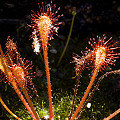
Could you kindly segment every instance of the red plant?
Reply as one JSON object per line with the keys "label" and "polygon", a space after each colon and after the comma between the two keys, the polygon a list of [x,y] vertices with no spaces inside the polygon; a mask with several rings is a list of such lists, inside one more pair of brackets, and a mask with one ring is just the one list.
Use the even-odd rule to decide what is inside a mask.
{"label": "red plant", "polygon": [[57,34],[56,33],[59,27],[57,26],[61,23],[59,21],[57,24],[58,18],[59,20],[60,15],[56,16],[57,13],[60,8],[59,7],[57,11],[55,11],[56,7],[56,4],[52,5],[52,0],[50,4],[44,5],[44,3],[42,3],[42,7],[39,6],[40,12],[40,14],[38,11],[36,15],[36,13],[32,11],[34,13],[32,14],[31,15],[32,19],[30,27],[32,27],[33,31],[32,33],[33,43],[34,52],[37,53],[41,52],[40,51],[40,47],[42,47],[43,51],[45,67],[47,80],[48,94],[49,101],[50,117],[51,120],[53,119],[53,115],[52,100],[51,86],[50,79],[49,67],[48,58],[48,45],[49,45],[48,41],[52,39],[53,39],[53,33]]}
{"label": "red plant", "polygon": [[96,43],[95,39],[91,40],[93,39],[90,39],[91,43],[90,41],[89,43],[93,49],[94,52],[92,53],[94,53],[92,57],[93,58],[92,61],[94,61],[94,67],[99,66],[99,65],[103,68],[101,69],[105,69],[106,66],[110,68],[108,65],[109,64],[113,65],[116,60],[116,57],[117,59],[119,54],[120,56],[120,54],[113,51],[114,50],[120,48],[118,47],[112,47],[116,44],[114,43],[113,42],[112,37],[106,41],[106,37],[107,38],[104,34],[103,36],[103,39],[101,39],[101,38],[97,36],[98,42]]}
{"label": "red plant", "polygon": [[31,79],[33,79],[31,77],[33,73],[30,71],[32,68],[32,62],[30,63],[29,61],[25,61],[25,63],[20,57],[19,59],[21,60],[21,64],[18,60],[17,63],[18,64],[14,64],[11,66],[12,74],[16,82],[20,88],[25,88],[23,87],[27,86],[28,82],[30,85],[32,83]]}
{"label": "red plant", "polygon": [[92,73],[93,73],[92,78],[91,76],[91,80],[82,99],[80,102],[80,103],[74,114],[71,119],[72,120],[74,120],[77,115],[82,107],[88,95],[91,88],[96,77],[98,72],[101,68],[101,67],[104,68],[107,66],[109,65],[107,64],[113,64],[116,60],[114,59],[118,58],[118,54],[119,56],[120,54],[116,53],[112,50],[117,49],[119,48],[117,47],[112,48],[114,44],[112,43],[113,41],[112,42],[111,38],[105,42],[106,38],[105,34],[104,36],[103,34],[103,39],[101,39],[101,38],[97,36],[98,40],[98,43],[96,43],[95,39],[91,40],[93,39],[89,39],[92,41],[88,43],[92,46],[93,50],[92,53],[93,51],[92,59],[93,57],[92,61],[94,61],[94,69]]}
{"label": "red plant", "polygon": [[0,54],[1,52],[0,61],[1,61],[0,64],[0,68],[2,72],[3,72],[7,79],[7,81],[9,81],[13,87],[15,91],[25,106],[33,118],[35,120],[36,120],[36,118],[34,114],[29,106],[23,96],[19,88],[18,87],[18,86],[15,81],[14,77],[12,76],[12,72],[10,68],[9,67],[9,61],[8,63],[9,60],[3,53],[1,46],[0,47]]}
{"label": "red plant", "polygon": [[39,4],[39,6],[40,12],[34,13],[36,12],[32,11],[33,13],[31,15],[32,19],[31,17],[31,25],[27,25],[33,29],[32,36],[33,40],[33,44],[34,52],[38,53],[39,52],[41,51],[39,50],[42,45],[43,50],[45,46],[46,48],[48,44],[49,45],[48,41],[52,39],[54,39],[53,36],[53,34],[56,34],[57,36],[57,30],[59,29],[58,25],[62,23],[61,22],[57,22],[58,20],[61,16],[61,15],[56,16],[56,14],[59,12],[57,11],[61,8],[57,8],[59,9],[55,10],[56,9],[56,5],[54,5],[56,4],[52,5],[52,1],[51,0],[51,4],[44,5],[43,1],[42,3],[42,7],[41,8]]}
{"label": "red plant", "polygon": [[[8,38],[8,40],[6,44],[7,52],[6,57],[3,53],[2,48],[0,48],[1,55],[0,58],[0,68],[1,70],[5,75],[7,79],[7,81],[9,81],[12,85],[18,95],[23,103],[30,113],[33,118],[33,119],[37,120],[35,119],[39,120],[39,118],[35,110],[34,109],[34,108],[30,99],[27,91],[27,87],[26,87],[29,79],[29,83],[32,83],[30,75],[32,74],[32,72],[28,71],[32,69],[31,64],[33,63],[29,63],[27,60],[24,64],[24,62],[21,57],[20,59],[20,55],[17,51],[17,47],[13,40],[12,40]],[[29,104],[29,105],[28,105],[23,96],[21,92],[21,91],[23,92]],[[30,105],[30,107],[28,106]],[[15,55],[17,56],[14,56]]]}

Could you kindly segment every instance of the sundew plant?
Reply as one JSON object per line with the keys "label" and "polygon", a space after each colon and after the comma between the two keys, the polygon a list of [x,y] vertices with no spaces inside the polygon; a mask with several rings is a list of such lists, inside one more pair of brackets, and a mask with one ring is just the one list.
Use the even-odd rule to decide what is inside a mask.
{"label": "sundew plant", "polygon": [[[4,108],[11,114],[10,119],[27,120],[31,119],[36,120],[68,120],[83,119],[84,113],[87,109],[91,107],[90,99],[91,100],[100,83],[104,78],[111,74],[120,74],[120,69],[112,71],[111,67],[117,65],[116,60],[120,57],[120,53],[118,52],[120,47],[115,45],[118,44],[113,41],[112,37],[107,38],[105,34],[101,37],[97,36],[98,37],[89,40],[89,50],[87,47],[86,51],[82,52],[82,56],[80,55],[74,54],[72,60],[70,64],[75,64],[73,70],[76,75],[74,78],[76,82],[73,94],[69,95],[67,93],[66,97],[61,97],[62,91],[61,94],[57,94],[53,91],[52,93],[52,78],[50,75],[50,67],[49,58],[50,54],[49,49],[50,45],[49,40],[55,41],[54,35],[59,36],[58,30],[60,25],[63,23],[59,21],[63,15],[59,15],[60,8],[57,8],[55,3],[54,5],[51,1],[48,5],[43,2],[38,4],[39,8],[39,11],[35,12],[32,9],[31,18],[31,23],[26,26],[26,28],[30,28],[32,32],[28,40],[31,40],[32,42],[31,46],[33,50],[37,57],[41,56],[42,61],[44,65],[44,69],[46,76],[46,83],[48,104],[46,101],[46,95],[39,98],[40,94],[36,90],[41,91],[41,86],[37,85],[35,89],[33,80],[35,76],[34,68],[34,64],[30,61],[23,58],[19,51],[19,49],[15,40],[8,37],[5,46],[6,51],[3,53],[4,49],[0,44],[0,69],[1,79],[4,83],[8,83],[14,90],[17,94],[24,106],[25,110],[14,108],[17,112],[14,113],[6,104],[3,100],[1,95],[0,97],[0,101]],[[79,86],[81,77],[85,70],[86,69],[90,70],[88,74],[90,81],[83,95],[84,96],[77,96],[79,91]],[[59,69],[60,63],[68,45],[72,31],[75,15],[78,13],[74,9],[72,13],[73,17],[66,45],[58,61],[58,64],[56,64],[56,69]],[[120,108],[116,108],[116,110],[112,113],[107,114],[101,119],[108,120],[120,113]],[[55,96],[59,96],[60,101],[56,103],[52,101],[57,101]],[[36,94],[36,99],[34,99],[34,95],[31,95],[31,91]],[[97,78],[100,72],[101,78]],[[37,80],[42,82],[42,78]],[[19,110],[24,112],[20,114]],[[30,113],[28,118],[27,113]],[[89,119],[84,117],[84,120]]]}

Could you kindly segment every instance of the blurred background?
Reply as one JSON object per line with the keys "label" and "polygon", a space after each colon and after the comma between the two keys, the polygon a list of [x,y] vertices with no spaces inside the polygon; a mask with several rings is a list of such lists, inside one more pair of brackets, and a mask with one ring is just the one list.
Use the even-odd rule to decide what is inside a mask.
{"label": "blurred background", "polygon": [[[86,47],[91,48],[88,42],[90,38],[94,38],[98,35],[102,37],[103,34],[106,34],[108,40],[111,36],[114,42],[117,42],[116,46],[120,46],[120,0],[53,0],[53,4],[56,4],[56,11],[59,6],[60,8],[57,15],[64,15],[58,20],[63,23],[59,26],[58,35],[59,36],[53,35],[54,39],[50,41],[49,52],[48,57],[49,55],[49,62],[51,77],[51,81],[53,93],[53,101],[57,104],[55,99],[56,94],[60,94],[58,100],[65,96],[70,96],[73,94],[73,90],[76,80],[77,79],[73,79],[75,76],[74,63],[70,63],[73,61],[73,52],[81,56],[82,56],[81,51],[85,51]],[[14,42],[16,42],[22,57],[30,61],[33,61],[33,71],[35,71],[35,78],[33,78],[33,82],[37,90],[40,97],[46,101],[47,101],[47,93],[45,72],[44,67],[44,63],[41,58],[40,55],[36,55],[33,51],[32,46],[32,40],[29,40],[31,34],[33,30],[26,25],[30,25],[31,21],[31,10],[36,12],[40,10],[39,9],[38,2],[41,6],[43,1],[46,4],[50,3],[50,0],[46,1],[36,0],[0,0],[0,43],[2,46],[4,52],[5,50],[5,44],[9,35],[11,39],[14,38]],[[86,118],[80,118],[86,120],[100,120],[106,117],[120,107],[120,75],[111,75],[106,78],[102,81],[91,102],[93,106],[85,112],[84,115]],[[11,108],[14,112],[14,106],[18,106],[19,100],[9,85],[2,82],[0,88],[3,98],[8,106],[13,105]],[[84,69],[80,82],[80,86],[78,92],[78,96],[82,97],[85,90],[88,84],[90,79],[88,75],[93,70]],[[64,56],[59,66],[60,67],[56,67],[57,63],[66,43],[70,28],[72,19],[72,12],[74,9],[77,13],[75,19],[69,44],[66,51]],[[117,59],[116,66],[111,66],[112,70],[116,70],[120,68],[120,59]],[[7,120],[7,112],[1,107],[2,110],[1,115],[1,120],[3,116]],[[97,77],[98,79],[105,71],[102,72],[101,71]],[[112,120],[118,120],[119,115]],[[11,95],[15,97],[11,99]],[[119,50],[116,52],[120,52],[120,48]],[[110,71],[108,68],[106,71]]]}

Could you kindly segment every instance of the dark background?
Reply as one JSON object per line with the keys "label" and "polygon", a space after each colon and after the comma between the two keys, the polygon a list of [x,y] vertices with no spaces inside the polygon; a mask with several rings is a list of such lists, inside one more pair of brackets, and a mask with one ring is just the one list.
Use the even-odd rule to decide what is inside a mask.
{"label": "dark background", "polygon": [[[53,93],[58,93],[61,89],[69,94],[73,93],[74,84],[76,80],[71,78],[75,76],[74,64],[70,63],[73,59],[72,60],[73,52],[81,56],[81,50],[85,51],[85,47],[91,48],[88,42],[90,38],[96,38],[97,35],[101,36],[104,34],[106,34],[108,40],[112,36],[114,42],[117,42],[117,46],[120,46],[120,0],[53,0],[53,2],[56,6],[62,8],[58,11],[58,15],[64,14],[59,20],[63,23],[59,27],[58,36],[54,35],[54,39],[50,41],[49,52],[49,57],[51,77],[51,81],[52,85]],[[35,12],[39,11],[38,3],[44,2],[39,0],[0,0],[0,42],[4,51],[5,51],[5,44],[7,40],[7,36],[10,36],[10,38],[14,38],[14,42],[18,41],[17,42],[18,47],[22,57],[32,61],[34,66],[33,69],[36,73],[36,77],[33,81],[38,91],[46,91],[46,80],[45,75],[44,64],[40,56],[35,54],[32,49],[31,45],[33,40],[29,40],[32,32],[32,29],[28,27],[26,29],[27,24],[30,24],[31,19],[30,14],[31,16],[31,10],[35,11]],[[120,80],[119,76],[112,76],[102,83],[101,87],[100,85],[101,91],[101,101],[107,102],[107,100],[110,100],[110,104],[115,104],[115,108],[113,108],[113,111],[119,107],[120,107]],[[72,19],[72,12],[75,8],[77,13],[75,19],[73,29],[69,45],[63,58],[58,68],[57,69],[56,65],[64,47],[68,36],[71,23]],[[83,93],[89,82],[89,77],[85,77],[92,72],[87,70],[83,74],[81,84],[80,86]],[[112,70],[119,69],[120,65],[120,59],[117,59],[116,66],[112,66]],[[6,96],[5,90],[4,83],[3,82],[2,91],[2,96]],[[98,95],[93,99],[98,102]],[[51,1],[45,1],[45,4],[49,3]],[[41,86],[40,90],[37,85]],[[39,77],[40,81],[37,81]],[[58,53],[53,52],[54,50]],[[117,51],[120,52],[120,50]]]}

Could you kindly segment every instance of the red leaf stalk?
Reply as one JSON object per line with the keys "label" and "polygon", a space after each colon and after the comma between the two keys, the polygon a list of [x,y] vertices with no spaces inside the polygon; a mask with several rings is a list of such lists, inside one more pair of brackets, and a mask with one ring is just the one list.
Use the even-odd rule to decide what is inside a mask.
{"label": "red leaf stalk", "polygon": [[1,103],[8,112],[14,117],[19,120],[23,120],[18,117],[13,113],[12,112],[5,104],[1,97],[0,96],[0,101]]}
{"label": "red leaf stalk", "polygon": [[83,104],[87,97],[92,86],[97,74],[99,69],[101,68],[99,66],[95,68],[93,75],[89,84],[83,97],[79,105],[71,119],[72,120],[74,120],[77,115],[79,112]]}
{"label": "red leaf stalk", "polygon": [[15,81],[11,81],[11,83],[14,89],[18,96],[21,100],[26,108],[29,112],[34,120],[37,120],[34,114],[28,104],[24,98],[22,94],[18,88]]}
{"label": "red leaf stalk", "polygon": [[104,119],[105,120],[109,120],[115,116],[119,113],[120,113],[120,107],[119,109],[114,112],[115,113],[109,114],[111,115]]}
{"label": "red leaf stalk", "polygon": [[23,96],[16,83],[13,76],[12,77],[12,73],[10,69],[9,70],[9,66],[7,62],[8,62],[6,58],[5,58],[0,44],[0,52],[1,54],[0,59],[1,63],[0,61],[2,67],[0,67],[0,70],[1,68],[2,72],[5,72],[3,73],[7,76],[7,80],[10,82],[14,89],[17,94],[25,106],[26,108],[29,112],[34,120],[37,120],[34,114],[29,106]]}
{"label": "red leaf stalk", "polygon": [[57,26],[62,23],[58,22],[57,22],[60,16],[61,18],[61,15],[56,16],[57,13],[60,8],[59,7],[57,11],[55,11],[56,7],[56,4],[52,5],[52,0],[51,3],[46,5],[45,6],[43,2],[42,5],[42,7],[40,7],[40,14],[39,11],[36,15],[36,13],[32,11],[34,13],[32,14],[31,15],[32,18],[31,25],[28,26],[33,28],[31,29],[35,30],[32,32],[33,44],[34,51],[35,53],[39,53],[40,51],[40,46],[43,50],[44,59],[46,74],[47,80],[48,94],[49,102],[50,116],[50,120],[53,120],[53,115],[52,100],[51,85],[50,80],[50,76],[48,60],[48,45],[49,45],[48,41],[52,39],[53,39],[53,34],[57,34],[57,31],[59,27]]}
{"label": "red leaf stalk", "polygon": [[45,67],[47,80],[48,93],[49,101],[50,117],[50,120],[53,120],[53,114],[52,101],[52,96],[51,89],[50,76],[49,70],[48,57],[47,47],[44,47],[43,51],[44,57]]}

